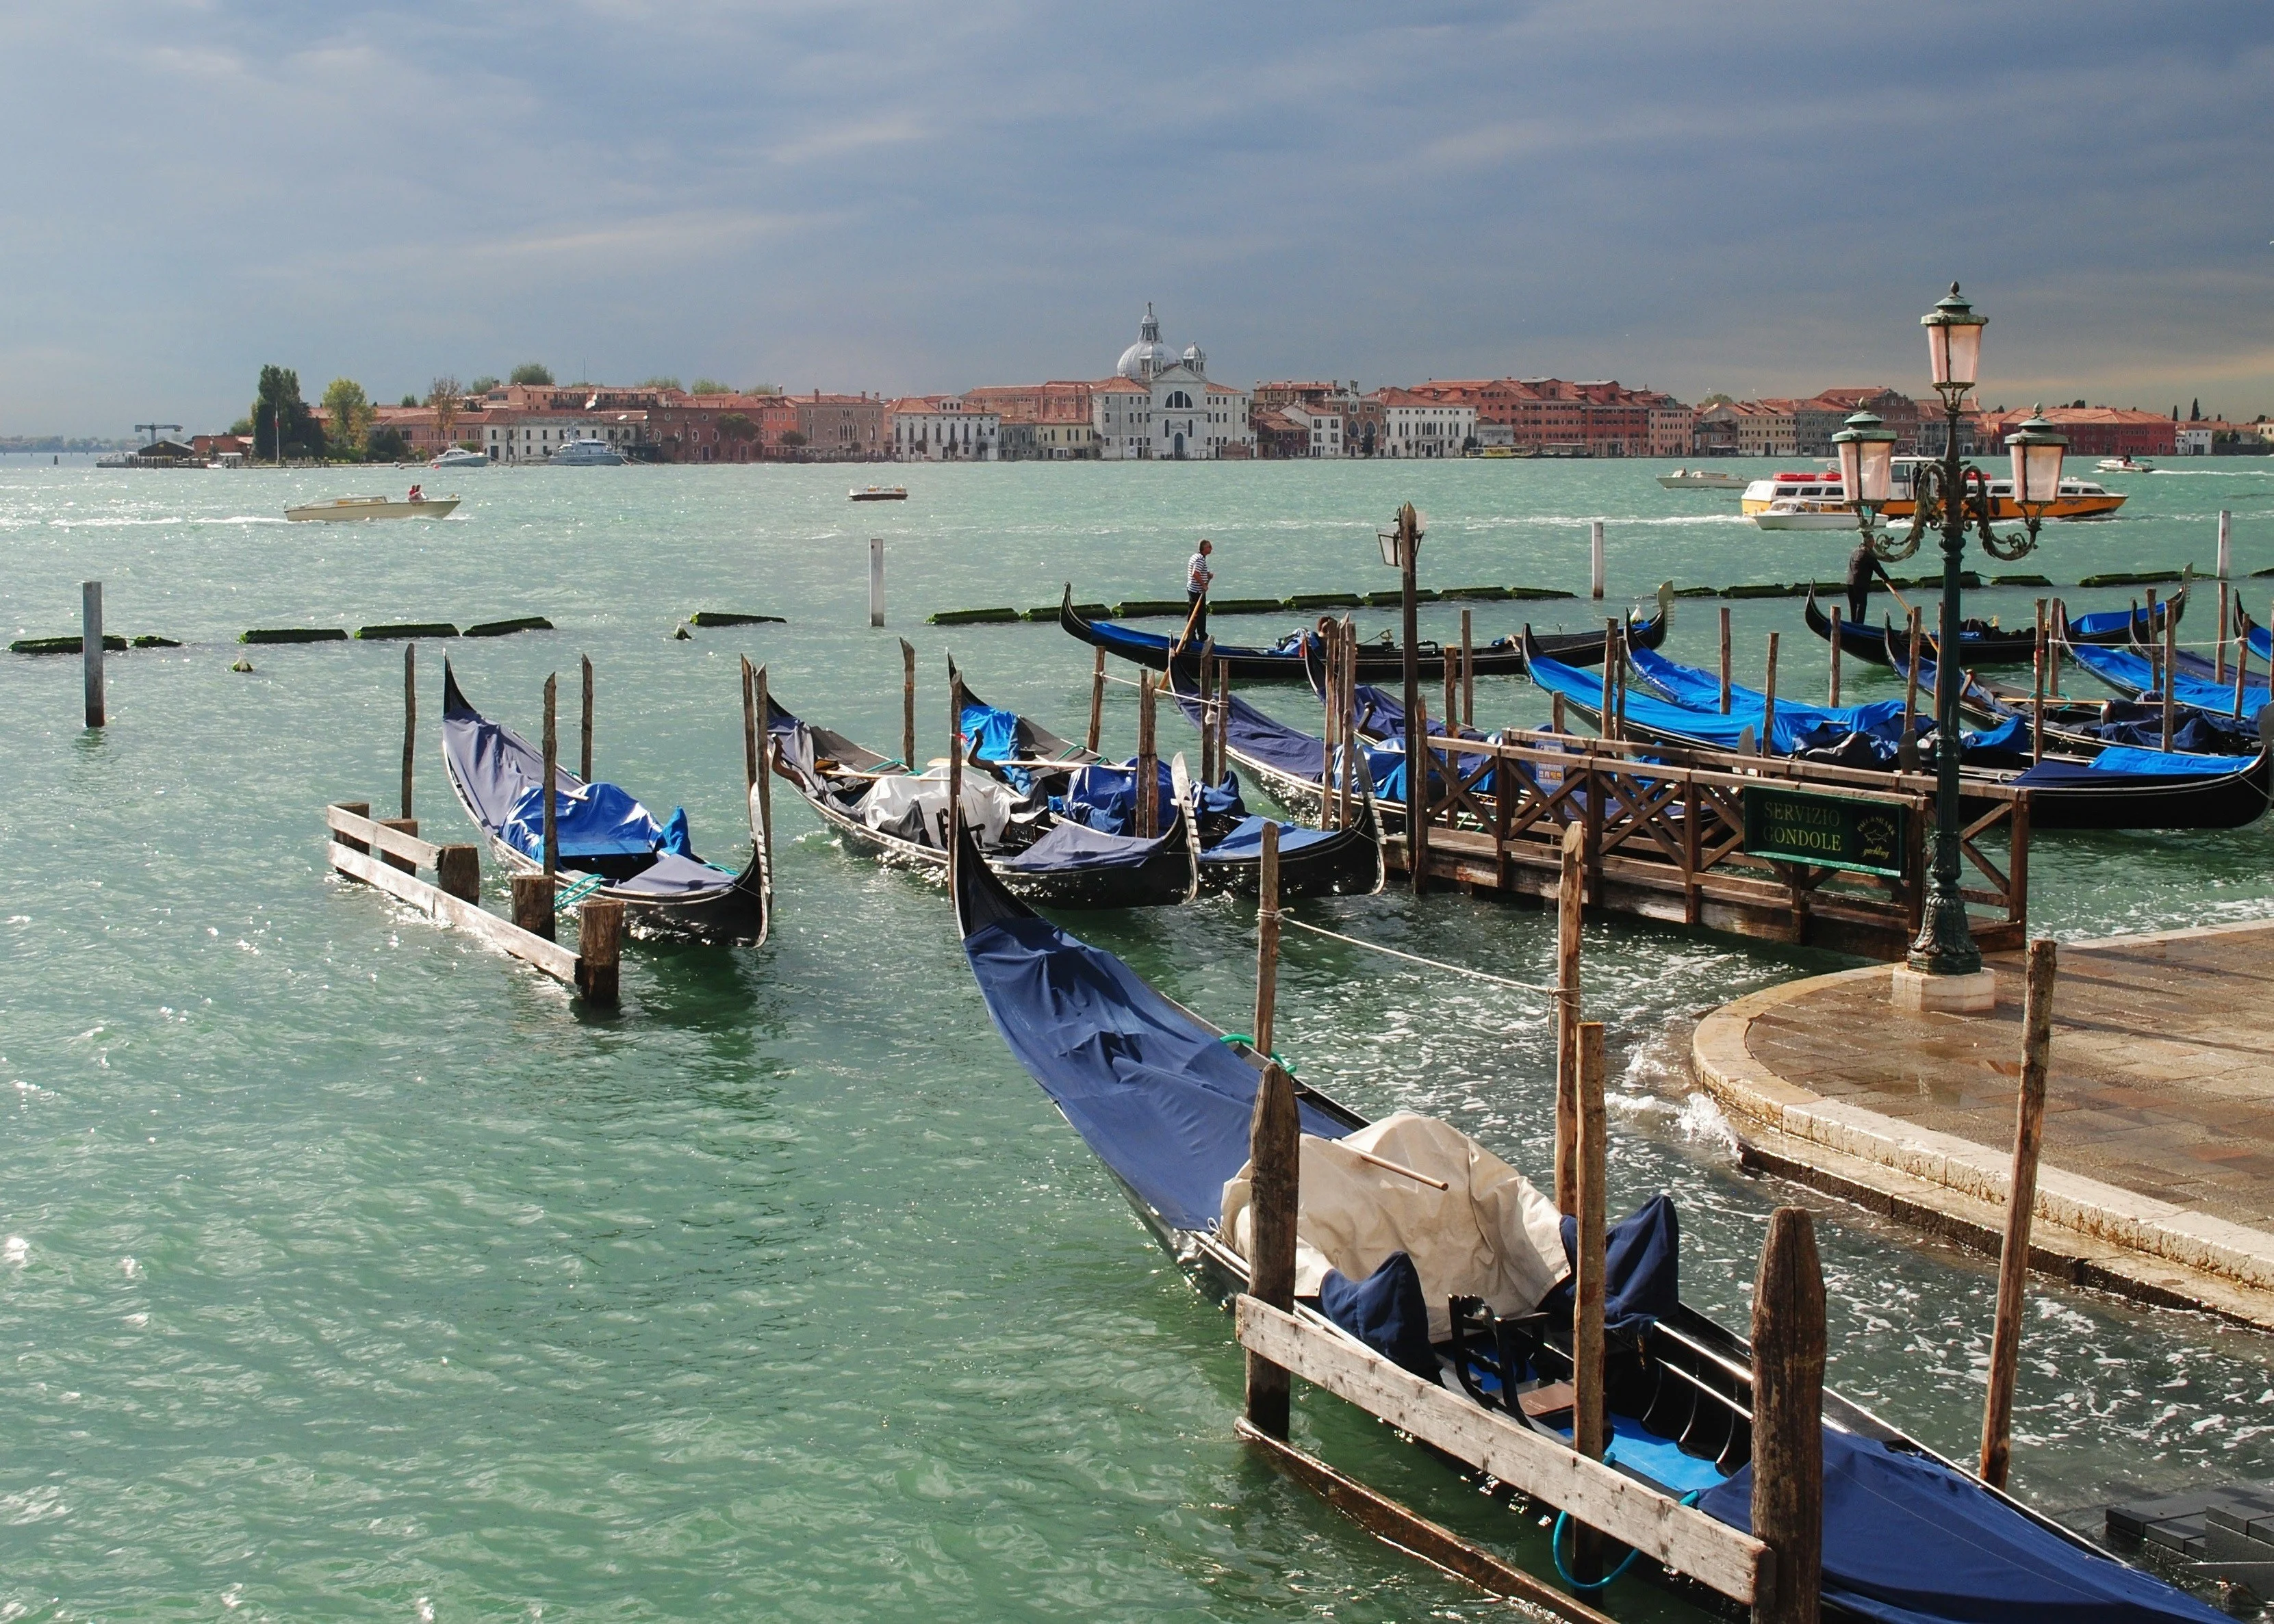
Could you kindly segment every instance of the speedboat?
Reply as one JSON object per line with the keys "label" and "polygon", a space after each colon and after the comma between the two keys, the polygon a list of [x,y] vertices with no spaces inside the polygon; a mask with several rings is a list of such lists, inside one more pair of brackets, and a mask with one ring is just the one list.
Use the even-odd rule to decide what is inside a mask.
{"label": "speedboat", "polygon": [[2097,471],[2127,473],[2150,473],[2157,470],[2152,463],[2135,461],[2127,455],[2100,460],[2096,465]]}
{"label": "speedboat", "polygon": [[337,522],[413,518],[438,519],[448,516],[461,502],[456,495],[429,498],[416,493],[401,500],[376,495],[342,497],[286,508],[284,517],[295,522]]}
{"label": "speedboat", "polygon": [[1780,498],[1750,515],[1759,530],[1854,530],[1857,523],[1856,511],[1836,496],[1832,498]]}
{"label": "speedboat", "polygon": [[488,460],[481,452],[464,447],[453,447],[445,450],[430,461],[427,465],[430,469],[440,470],[481,467],[486,466]]}
{"label": "speedboat", "polygon": [[884,486],[872,485],[864,488],[856,488],[848,492],[848,499],[854,501],[877,501],[907,500],[908,493],[905,486]]}
{"label": "speedboat", "polygon": [[1747,483],[1742,477],[1715,470],[1678,468],[1671,472],[1657,476],[1658,482],[1662,487],[1671,490],[1688,489],[1743,490]]}
{"label": "speedboat", "polygon": [[598,438],[585,437],[564,442],[547,460],[547,466],[582,466],[621,465],[626,460],[618,449]]}
{"label": "speedboat", "polygon": [[[1748,485],[1741,500],[1741,513],[1755,516],[1783,499],[1826,499],[1845,501],[1844,487],[1836,465],[1813,470],[1783,471]],[[2102,516],[2117,511],[2127,499],[2124,493],[2109,492],[2098,483],[2065,477],[2060,482],[2056,500],[2037,515],[2039,518],[2072,519]],[[1883,518],[1908,520],[1915,513],[1914,472],[1924,465],[1939,464],[1939,459],[1900,455],[1893,460],[1889,500],[1880,507]],[[2025,517],[2013,493],[2010,477],[1984,478],[1994,521],[2012,521]]]}

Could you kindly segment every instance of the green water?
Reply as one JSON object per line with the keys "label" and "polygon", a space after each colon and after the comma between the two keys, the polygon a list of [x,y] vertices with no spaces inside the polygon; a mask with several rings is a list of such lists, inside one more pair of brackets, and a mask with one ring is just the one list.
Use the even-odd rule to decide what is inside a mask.
{"label": "green water", "polygon": [[[388,644],[237,650],[245,627],[550,615],[557,633],[420,648],[423,714],[433,718],[446,645],[474,703],[533,733],[544,675],[597,664],[599,767],[665,809],[683,801],[706,856],[741,858],[739,654],[751,653],[794,708],[896,751],[900,634],[922,652],[923,749],[938,748],[950,647],[982,693],[1073,729],[1086,714],[1088,652],[1050,626],[926,630],[933,608],[1175,594],[1193,537],[1214,536],[1224,595],[1388,586],[1373,532],[1409,497],[1427,515],[1424,582],[1585,585],[1587,518],[1608,517],[1613,590],[1834,574],[1845,538],[1758,535],[1727,495],[1660,491],[1642,463],[914,468],[907,505],[851,508],[829,469],[483,470],[427,481],[468,499],[448,523],[287,528],[288,501],[402,485],[412,475],[177,474],[0,466],[0,620],[11,637],[74,631],[79,580],[103,578],[111,629],[174,635],[189,647],[113,657],[109,730],[82,733],[76,661],[0,660],[0,1077],[8,1114],[0,1138],[0,1618],[1414,1619],[1496,1611],[1367,1538],[1246,1456],[1231,1438],[1240,1370],[1225,1318],[1192,1292],[990,1030],[937,891],[845,855],[784,795],[776,939],[756,952],[632,947],[619,1015],[589,1015],[556,986],[326,872],[319,811],[328,799],[391,800],[400,753],[401,650]],[[2257,1336],[2040,1284],[2025,1344],[2015,1477],[2050,1507],[2086,1507],[2116,1478],[2161,1485],[2274,1474],[2274,1370]],[[1725,1125],[1677,1086],[1680,1024],[1696,1010],[1832,960],[1699,935],[1614,925],[1587,933],[1589,1005],[1614,1023],[1619,1209],[1665,1187],[1682,1202],[1687,1294],[1742,1320],[1766,1212],[1793,1192],[1734,1171]],[[1314,940],[1291,941],[1282,969],[1281,1043],[1311,1078],[1364,1109],[1442,1113],[1535,1172],[1546,1167],[1548,1047],[1541,1008]],[[1836,1384],[1950,1452],[1971,1450],[1995,1282],[1985,1263],[1818,1202]],[[2226,835],[2043,838],[2031,863],[2037,922],[2067,936],[2274,913],[2265,827]],[[2032,566],[2052,576],[2211,560],[2215,510],[2234,510],[2239,570],[2274,565],[2274,470],[2226,463],[2135,479],[2123,517],[2053,529]],[[1253,980],[1252,912],[1224,900],[1076,924],[1178,997],[1244,1027]],[[1550,974],[1551,936],[1539,914],[1455,898],[1306,904],[1336,928],[1535,981]],[[1310,1400],[1298,1430],[1341,1465],[1544,1569],[1544,1538],[1336,1401]],[[1790,601],[1737,605],[1740,670],[1757,672],[1766,632],[1817,660]],[[418,756],[425,831],[463,838],[428,731]],[[1502,680],[1479,684],[1480,722],[1537,720],[1539,695]],[[869,536],[887,538],[892,630],[863,625]],[[789,625],[668,637],[699,608],[781,613]],[[1682,603],[1670,652],[1711,660],[1713,605]],[[1651,1589],[1622,1583],[1608,1605],[1623,1619],[1680,1615]],[[1480,605],[1479,635],[1513,631],[1523,610]],[[1134,706],[1112,688],[1107,733],[1126,748]],[[1992,612],[2026,618],[2029,593],[1980,594]]]}

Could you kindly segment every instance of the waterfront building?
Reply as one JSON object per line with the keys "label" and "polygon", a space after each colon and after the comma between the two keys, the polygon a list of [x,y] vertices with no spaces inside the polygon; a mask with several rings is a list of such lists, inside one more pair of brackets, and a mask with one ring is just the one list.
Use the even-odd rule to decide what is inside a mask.
{"label": "waterfront building", "polygon": [[892,459],[903,462],[996,461],[1003,422],[998,413],[956,395],[931,395],[896,399],[888,408],[888,442]]}
{"label": "waterfront building", "polygon": [[2040,415],[2069,440],[2068,454],[2071,457],[2176,455],[2180,425],[2157,412],[2104,407],[2049,407],[2039,414],[2029,410],[1984,411],[1976,432],[1977,450],[1987,456],[2004,453],[2004,436],[2033,415]]}
{"label": "waterfront building", "polygon": [[1258,458],[1269,460],[1287,460],[1309,456],[1310,438],[1307,425],[1299,425],[1284,407],[1251,406],[1250,425]]}
{"label": "waterfront building", "polygon": [[1000,460],[1090,460],[1100,455],[1092,398],[1094,385],[1088,380],[1054,380],[1034,385],[988,386],[964,391],[962,397],[968,406],[994,411],[1001,423],[998,455]]}
{"label": "waterfront building", "polygon": [[1598,456],[1688,455],[1694,417],[1690,408],[1661,392],[1628,388],[1611,380],[1577,382],[1550,378],[1434,380],[1411,387],[1409,393],[1474,410],[1477,445],[1507,446],[1540,455]]}
{"label": "waterfront building", "polygon": [[1464,455],[1474,434],[1478,413],[1475,405],[1427,393],[1389,387],[1375,392],[1385,414],[1382,454],[1394,457],[1433,458]]}
{"label": "waterfront building", "polygon": [[1162,340],[1159,322],[1148,303],[1137,341],[1124,350],[1112,377],[1092,387],[1092,418],[1102,456],[1107,460],[1205,460],[1253,455],[1254,443],[1248,393],[1209,381],[1205,354],[1195,343],[1177,353]]}
{"label": "waterfront building", "polygon": [[779,395],[737,392],[697,395],[675,389],[656,391],[657,402],[642,414],[619,414],[621,417],[644,417],[644,439],[656,460],[681,462],[744,462],[779,459],[786,455],[782,436],[796,426],[795,410]]}
{"label": "waterfront building", "polygon": [[1918,455],[1918,432],[1921,415],[1916,401],[1885,386],[1829,388],[1796,405],[1794,412],[1795,452],[1802,457],[1829,458],[1835,455],[1831,437],[1842,430],[1848,417],[1861,410],[1878,414],[1886,429],[1896,432],[1895,455]]}
{"label": "waterfront building", "polygon": [[795,411],[795,431],[804,438],[797,455],[800,460],[878,460],[885,455],[885,404],[881,397],[867,395],[825,395],[817,389],[811,394],[786,397]]}
{"label": "waterfront building", "polygon": [[1314,458],[1340,457],[1346,455],[1345,418],[1339,406],[1324,400],[1306,402],[1291,402],[1280,410],[1284,417],[1303,438],[1299,455]]}
{"label": "waterfront building", "polygon": [[1740,455],[1788,458],[1796,456],[1796,402],[1788,398],[1736,402],[1733,409]]}
{"label": "waterfront building", "polygon": [[625,453],[647,440],[647,413],[636,410],[606,413],[490,410],[481,414],[480,445],[491,462],[506,464],[542,464],[563,446],[577,439],[598,439]]}

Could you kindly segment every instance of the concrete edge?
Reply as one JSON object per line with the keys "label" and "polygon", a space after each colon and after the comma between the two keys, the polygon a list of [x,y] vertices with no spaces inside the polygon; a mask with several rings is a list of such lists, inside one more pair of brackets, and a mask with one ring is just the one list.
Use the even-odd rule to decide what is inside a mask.
{"label": "concrete edge", "polygon": [[[1834,981],[1889,974],[1886,966],[1871,966],[1764,989],[1714,1011],[1701,1020],[1692,1037],[1691,1064],[1697,1081],[1732,1115],[1768,1127],[1795,1144],[1811,1146],[1886,1168],[2003,1212],[2010,1185],[2010,1154],[1822,1096],[1768,1070],[1751,1051],[1747,1039],[1752,1020]],[[2035,1218],[2083,1237],[2255,1290],[2274,1291],[2274,1236],[2044,1164],[2041,1165]],[[2228,927],[2206,927],[2187,935],[2217,931]]]}

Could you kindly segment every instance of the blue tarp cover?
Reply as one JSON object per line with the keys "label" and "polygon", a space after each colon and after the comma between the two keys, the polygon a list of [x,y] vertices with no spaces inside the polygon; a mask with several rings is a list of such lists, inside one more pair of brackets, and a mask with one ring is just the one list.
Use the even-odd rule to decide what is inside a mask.
{"label": "blue tarp cover", "polygon": [[[1740,690],[1733,690],[1731,714],[1718,711],[1718,680],[1716,676],[1714,709],[1692,708],[1630,686],[1623,712],[1630,722],[1643,728],[1726,750],[1736,750],[1745,731],[1759,735],[1766,704],[1762,697],[1739,698]],[[1835,744],[1853,732],[1893,741],[1900,736],[1903,705],[1898,700],[1835,710],[1779,699],[1770,753],[1787,755]],[[1540,656],[1528,663],[1532,681],[1593,710],[1600,702],[1601,678]],[[1634,650],[1637,666],[1648,675],[1641,657],[1650,651]]]}
{"label": "blue tarp cover", "polygon": [[[1051,798],[1051,808],[1061,816],[1110,834],[1124,834],[1131,825],[1134,805],[1135,764],[1096,763],[1078,768],[1069,775],[1063,794]],[[1246,815],[1236,778],[1228,773],[1218,786],[1200,787],[1202,816]],[[1156,761],[1156,825],[1165,828],[1176,815],[1171,763]]]}
{"label": "blue tarp cover", "polygon": [[[2161,1620],[2212,1624],[2227,1617],[2152,1576],[2079,1546],[2039,1526],[1982,1487],[1936,1462],[1827,1427],[1824,1432],[1823,1575],[1825,1600],[1879,1624],[2149,1624]],[[1699,1507],[1724,1523],[1750,1532],[1752,1475],[1750,1465],[1701,1497]]]}
{"label": "blue tarp cover", "polygon": [[2094,771],[2165,776],[2178,775],[2218,775],[2244,771],[2255,763],[2255,756],[2206,756],[2120,746],[2104,750],[2092,763]]}
{"label": "blue tarp cover", "polygon": [[2068,619],[2068,628],[2072,636],[2097,636],[2122,631],[2128,620],[2137,625],[2144,631],[2149,628],[2149,618],[2145,611],[2133,606],[2122,609],[2103,611],[2072,616]]}
{"label": "blue tarp cover", "polygon": [[[1220,1218],[1224,1186],[1246,1164],[1258,1075],[1252,1065],[1169,1003],[1115,956],[1087,945],[1039,917],[1020,917],[983,925],[963,944],[998,1034],[1091,1149],[1141,1198],[1176,1228],[1207,1232]],[[1342,1138],[1347,1128],[1303,1103],[1301,1131],[1323,1138]]]}
{"label": "blue tarp cover", "polygon": [[[554,814],[560,852],[563,859],[641,854],[660,848],[664,831],[641,803],[619,786],[604,781],[555,792]],[[540,786],[531,781],[512,804],[502,831],[503,838],[527,856],[543,860],[543,808]],[[685,826],[683,809],[674,816],[683,839]]]}
{"label": "blue tarp cover", "polygon": [[1173,824],[1163,835],[1145,839],[1103,832],[1068,819],[1058,822],[1031,846],[1014,856],[999,861],[998,868],[1035,874],[1082,871],[1137,867],[1160,851],[1172,838],[1182,841],[1183,831]]}
{"label": "blue tarp cover", "polygon": [[[1270,820],[1260,816],[1246,816],[1217,843],[1203,850],[1203,859],[1260,859],[1263,829]],[[1278,849],[1284,856],[1338,838],[1341,831],[1310,829],[1280,822]]]}
{"label": "blue tarp cover", "polygon": [[1429,1339],[1427,1305],[1417,1271],[1408,1254],[1402,1251],[1390,1254],[1366,1281],[1353,1282],[1330,1267],[1321,1282],[1320,1308],[1325,1317],[1403,1368],[1432,1382],[1439,1379],[1439,1365]]}
{"label": "blue tarp cover", "polygon": [[[2075,660],[2111,686],[2136,697],[2161,696],[2153,665],[2144,658],[2123,650],[2079,645],[2070,650]],[[2233,707],[2233,684],[2201,679],[2175,669],[2172,684],[2175,702],[2219,714],[2229,713]],[[2265,680],[2250,681],[2247,673],[2243,710],[2246,718],[2269,703],[2269,688]]]}
{"label": "blue tarp cover", "polygon": [[[1605,1260],[1605,1323],[1609,1330],[1631,1335],[1673,1312],[1679,1304],[1679,1232],[1676,1211],[1669,1195],[1660,1193],[1607,1229]],[[1577,1218],[1565,1216],[1561,1231],[1566,1258],[1577,1269]],[[1569,1312],[1574,1284],[1568,1278],[1546,1300]]]}

